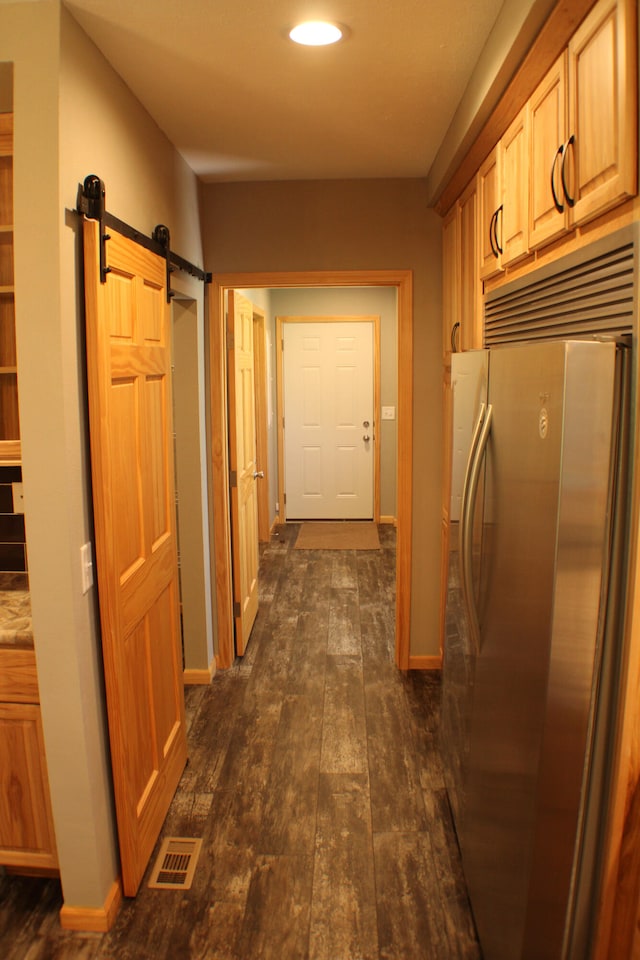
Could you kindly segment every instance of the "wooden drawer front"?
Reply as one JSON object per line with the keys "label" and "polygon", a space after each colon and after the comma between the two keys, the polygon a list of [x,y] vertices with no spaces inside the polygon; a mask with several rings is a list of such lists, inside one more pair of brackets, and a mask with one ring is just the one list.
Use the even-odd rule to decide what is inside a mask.
{"label": "wooden drawer front", "polygon": [[27,649],[0,648],[0,701],[27,703],[39,703],[39,696],[35,657],[34,650]]}

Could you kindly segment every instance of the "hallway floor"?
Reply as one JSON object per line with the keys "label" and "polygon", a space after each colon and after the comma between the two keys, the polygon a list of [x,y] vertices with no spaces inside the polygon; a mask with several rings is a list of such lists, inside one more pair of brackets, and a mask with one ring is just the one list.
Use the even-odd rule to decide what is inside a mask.
{"label": "hallway floor", "polygon": [[192,888],[187,891],[150,890],[145,878],[136,899],[124,901],[113,929],[105,935],[69,933],[59,929],[60,887],[55,881],[0,877],[0,956],[7,960],[325,960],[480,960],[437,750],[439,675],[419,672],[399,673],[393,664],[394,618],[395,530],[381,526],[379,551],[306,551],[293,549],[298,526],[292,524],[279,530],[262,552],[260,609],[246,655],[231,670],[218,673],[210,687],[191,687],[186,690],[190,759],[167,818],[162,835],[204,837]]}

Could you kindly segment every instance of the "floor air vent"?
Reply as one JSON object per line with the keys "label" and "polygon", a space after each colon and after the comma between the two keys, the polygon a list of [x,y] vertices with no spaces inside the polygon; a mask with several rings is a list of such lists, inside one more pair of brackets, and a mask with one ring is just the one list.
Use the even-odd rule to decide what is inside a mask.
{"label": "floor air vent", "polygon": [[158,889],[190,889],[202,844],[202,839],[168,837],[164,838],[147,887]]}

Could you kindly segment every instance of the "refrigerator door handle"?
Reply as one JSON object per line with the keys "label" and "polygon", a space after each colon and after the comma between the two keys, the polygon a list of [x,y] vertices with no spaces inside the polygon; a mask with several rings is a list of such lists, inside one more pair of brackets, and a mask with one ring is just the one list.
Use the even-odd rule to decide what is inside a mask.
{"label": "refrigerator door handle", "polygon": [[464,483],[461,513],[461,572],[462,590],[470,631],[471,646],[477,656],[480,651],[480,628],[473,587],[473,524],[480,471],[491,428],[493,409],[491,404],[482,404],[472,441],[468,465]]}
{"label": "refrigerator door handle", "polygon": [[484,421],[486,408],[486,402],[481,402],[479,411],[472,435],[464,478],[461,498],[459,528],[460,560],[460,578],[464,608],[467,613],[467,622],[469,622],[469,592],[472,586],[467,580],[467,566],[465,562],[465,552],[467,516],[469,497],[469,481],[476,454],[476,450]]}

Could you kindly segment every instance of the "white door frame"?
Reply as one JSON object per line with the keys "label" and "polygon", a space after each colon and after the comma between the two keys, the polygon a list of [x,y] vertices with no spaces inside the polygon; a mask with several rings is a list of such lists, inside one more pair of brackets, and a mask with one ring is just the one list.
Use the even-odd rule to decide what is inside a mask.
{"label": "white door frame", "polygon": [[284,374],[282,340],[284,334],[283,325],[287,323],[329,323],[352,322],[369,322],[373,324],[373,390],[374,396],[373,417],[374,458],[373,467],[373,518],[375,522],[380,522],[380,330],[380,316],[372,315],[318,316],[307,315],[303,316],[276,316],[276,379],[277,401],[277,447],[279,522],[286,521],[286,508],[284,474]]}
{"label": "white door frame", "polygon": [[231,540],[229,498],[227,398],[226,331],[224,304],[225,292],[231,289],[388,286],[398,290],[398,394],[396,605],[396,664],[401,670],[409,669],[412,558],[413,380],[413,270],[363,270],[359,271],[327,271],[218,274],[212,278],[210,301],[210,383],[212,499],[216,593],[216,612],[218,649],[216,657],[217,666],[224,669],[232,665],[234,656],[233,608],[231,576]]}

